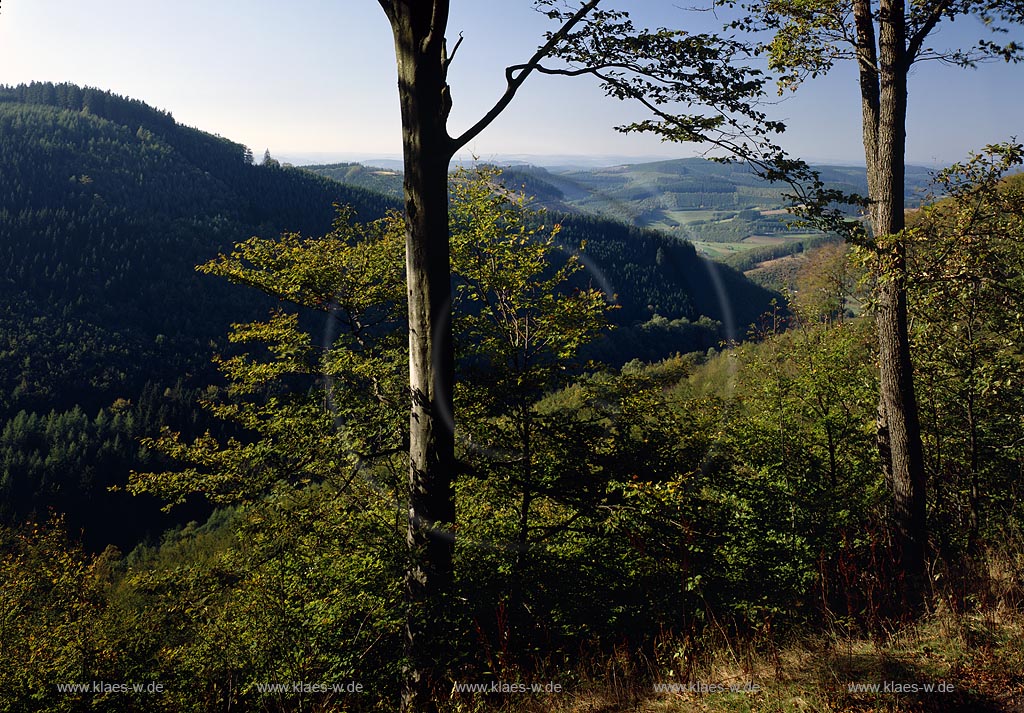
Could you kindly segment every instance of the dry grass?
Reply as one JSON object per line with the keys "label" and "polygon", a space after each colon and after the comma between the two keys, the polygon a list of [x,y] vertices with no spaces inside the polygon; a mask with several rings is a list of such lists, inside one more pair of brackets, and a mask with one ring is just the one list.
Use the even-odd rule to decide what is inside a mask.
{"label": "dry grass", "polygon": [[[464,696],[451,699],[446,709],[452,713],[662,713],[702,712],[713,713],[844,713],[848,712],[937,713],[1024,713],[1024,612],[994,609],[964,617],[945,610],[918,624],[902,630],[881,641],[837,635],[805,638],[778,648],[765,643],[740,647],[721,640],[695,654],[680,643],[660,646],[659,660],[625,660],[618,654],[602,666],[573,676],[566,693],[550,695]],[[656,684],[757,685],[757,692],[655,692]],[[919,688],[915,691],[851,691],[850,684],[886,685]],[[939,692],[940,684],[952,685],[953,691]]]}
{"label": "dry grass", "polygon": [[[697,640],[667,637],[646,654],[620,650],[568,672],[552,667],[538,677],[561,682],[565,693],[548,695],[521,694],[451,697],[442,708],[447,713],[955,713],[1024,713],[1024,547],[1004,545],[1002,553],[989,552],[975,573],[961,569],[946,573],[945,592],[935,594],[936,610],[921,621],[872,638],[850,634],[838,625],[829,631],[780,643],[771,631],[740,643],[713,626]],[[723,692],[666,691],[665,684],[724,686]],[[730,692],[728,687],[746,685],[757,690]],[[939,691],[943,683],[952,690]]]}

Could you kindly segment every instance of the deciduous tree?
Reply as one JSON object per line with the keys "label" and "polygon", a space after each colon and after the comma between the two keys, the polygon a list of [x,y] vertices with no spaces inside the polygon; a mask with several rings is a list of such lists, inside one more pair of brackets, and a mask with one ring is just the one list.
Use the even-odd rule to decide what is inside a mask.
{"label": "deciduous tree", "polygon": [[926,487],[920,427],[908,335],[904,201],[905,152],[907,123],[908,79],[915,63],[933,59],[968,67],[994,57],[1016,62],[1024,57],[1024,48],[1012,41],[1001,43],[983,36],[975,46],[945,49],[931,44],[938,28],[964,15],[978,18],[999,38],[1010,26],[1024,22],[1024,3],[977,0],[810,0],[756,0],[742,6],[746,12],[732,27],[774,33],[764,47],[771,69],[780,72],[780,91],[797,88],[804,80],[828,73],[842,59],[856,63],[862,112],[862,133],[868,177],[868,204],[872,237],[867,245],[874,252],[878,283],[874,298],[880,365],[879,442],[893,495],[893,532],[905,577],[904,595],[912,610],[922,606],[926,580]]}
{"label": "deciduous tree", "polygon": [[604,484],[587,468],[597,444],[584,435],[594,436],[560,409],[539,409],[541,397],[564,386],[581,370],[572,368],[580,350],[608,327],[607,313],[612,307],[600,290],[572,288],[571,277],[583,268],[577,256],[564,254],[554,243],[560,226],[533,228],[540,216],[525,210],[526,196],[512,195],[493,182],[497,172],[485,171],[475,180],[460,172],[453,183],[452,241],[455,251],[456,297],[460,343],[458,352],[469,364],[456,401],[468,417],[459,427],[468,437],[465,458],[472,463],[475,476],[488,481],[515,516],[507,602],[510,629],[518,627],[527,612],[523,582],[531,549],[595,507],[604,496]]}
{"label": "deciduous tree", "polygon": [[[403,132],[406,256],[409,320],[410,411],[408,534],[410,558],[407,580],[409,606],[407,687],[403,705],[408,711],[432,708],[431,696],[440,683],[447,635],[444,612],[450,598],[455,510],[452,485],[455,474],[453,401],[454,364],[452,343],[447,178],[448,165],[454,153],[482,132],[511,102],[524,82],[534,73],[596,76],[611,97],[638,100],[654,113],[654,118],[622,129],[655,132],[673,140],[710,141],[751,151],[748,128],[759,138],[781,126],[767,122],[753,105],[764,84],[760,74],[735,64],[743,45],[711,36],[664,30],[636,30],[626,13],[599,8],[600,0],[563,4],[554,0],[536,0],[535,5],[559,25],[526,62],[506,68],[504,93],[478,121],[454,138],[447,130],[453,98],[446,76],[460,43],[449,49],[446,40],[450,0],[378,0],[393,29]],[[672,108],[681,102],[685,106],[709,106],[705,113],[675,114]]]}
{"label": "deciduous tree", "polygon": [[1024,159],[1021,144],[990,146],[984,153],[939,173],[940,188],[948,197],[916,214],[910,221],[908,262],[911,313],[915,327],[911,335],[917,350],[915,364],[925,386],[922,399],[928,476],[935,485],[934,512],[941,529],[937,537],[945,557],[954,558],[961,543],[972,556],[978,554],[988,514],[1006,504],[1018,466],[1019,422],[1016,405],[1021,401],[1021,346],[1024,341],[1020,316],[1024,310],[1024,253],[1020,244],[1024,231],[1024,176],[1000,180],[1004,173]]}

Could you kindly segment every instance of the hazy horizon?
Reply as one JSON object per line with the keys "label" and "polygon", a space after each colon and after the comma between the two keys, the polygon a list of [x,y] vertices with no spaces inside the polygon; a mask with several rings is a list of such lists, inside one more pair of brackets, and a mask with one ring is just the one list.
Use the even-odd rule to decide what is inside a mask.
{"label": "hazy horizon", "polygon": [[[488,156],[473,156],[469,154],[458,154],[452,159],[452,164],[471,163],[488,163],[527,164],[545,168],[564,167],[600,168],[631,164],[639,164],[700,157],[692,155],[663,156],[649,155],[582,154],[546,154],[501,153]],[[391,154],[348,152],[284,152],[277,154],[271,156],[277,160],[297,166],[327,165],[341,163],[358,163],[368,167],[389,168],[401,167],[402,159],[400,152]],[[804,159],[811,165],[862,168],[866,167],[863,158],[846,160],[811,156]],[[949,165],[948,163],[908,163],[908,167],[934,169]]]}
{"label": "hazy horizon", "polygon": [[[263,0],[225,0],[214,5],[198,0],[187,0],[171,5],[112,0],[98,5],[61,0],[7,0],[0,15],[0,83],[11,84],[34,81],[70,82],[109,90],[172,112],[178,121],[249,146],[258,157],[268,148],[275,157],[315,154],[389,156],[402,151],[393,42],[387,21],[376,2],[341,3],[322,0],[299,0],[286,6]],[[693,145],[668,145],[651,136],[621,135],[613,127],[647,117],[639,107],[606,97],[593,81],[531,76],[507,111],[465,150],[478,156],[594,156],[680,158],[701,153]],[[931,166],[962,160],[968,153],[1021,133],[1019,117],[1024,113],[1024,92],[1006,91],[1020,84],[1020,68],[994,62],[966,71],[927,61],[916,66],[911,83],[907,159],[912,164]],[[475,122],[504,91],[504,68],[529,56],[552,24],[529,3],[471,3],[454,0],[448,37],[465,37],[449,75],[454,103],[450,124],[453,134]],[[861,164],[860,107],[855,68],[848,63],[792,94],[765,97],[769,117],[786,121],[790,129],[780,140],[787,150],[814,163]],[[720,32],[725,21],[721,13],[683,11],[671,0],[654,0],[630,8],[637,25],[680,27],[692,32]],[[935,40],[941,46],[972,44],[984,28],[972,19],[942,24]]]}

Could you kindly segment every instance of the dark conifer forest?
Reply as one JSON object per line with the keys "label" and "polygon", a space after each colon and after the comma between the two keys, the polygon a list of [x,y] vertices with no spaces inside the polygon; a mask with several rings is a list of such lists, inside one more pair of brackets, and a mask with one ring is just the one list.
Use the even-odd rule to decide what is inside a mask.
{"label": "dark conifer forest", "polygon": [[[877,244],[806,230],[797,249],[773,244],[716,262],[660,222],[675,209],[711,212],[705,193],[730,194],[732,215],[701,219],[711,242],[777,231],[777,193],[704,163],[671,166],[701,188],[637,195],[649,213],[610,216],[583,184],[536,169],[479,167],[449,174],[455,448],[452,581],[433,658],[444,679],[432,689],[430,708],[443,711],[1014,711],[1024,705],[1024,509],[1024,185],[1019,144],[999,144],[936,174],[932,198],[907,212],[905,284],[926,477],[927,565],[923,612],[908,605],[885,457],[878,438],[879,352],[872,315],[886,278]],[[408,673],[409,325],[405,225],[396,174],[350,165],[294,167],[176,121],[170,113],[99,89],[38,83],[0,88],[0,711],[398,711]],[[832,170],[841,189],[860,186],[848,170]],[[738,269],[777,276],[758,285]]]}

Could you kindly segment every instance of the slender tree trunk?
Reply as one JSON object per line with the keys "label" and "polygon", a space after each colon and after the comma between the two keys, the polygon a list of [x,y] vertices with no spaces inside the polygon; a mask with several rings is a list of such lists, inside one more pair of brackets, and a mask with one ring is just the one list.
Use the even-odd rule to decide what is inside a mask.
{"label": "slender tree trunk", "polygon": [[514,557],[510,573],[508,620],[508,641],[517,641],[524,631],[527,621],[525,606],[524,578],[529,555],[529,531],[532,503],[534,496],[533,490],[532,449],[531,445],[532,421],[528,403],[524,402],[519,407],[521,426],[520,440],[522,448],[523,458],[521,469],[522,487]]}
{"label": "slender tree trunk", "polygon": [[968,417],[970,460],[970,483],[968,533],[968,554],[976,555],[980,548],[979,536],[980,532],[980,502],[981,498],[978,472],[980,456],[979,451],[978,428],[973,388],[968,394]]}
{"label": "slender tree trunk", "polygon": [[405,711],[435,711],[435,695],[443,679],[451,643],[449,610],[452,597],[454,537],[451,528],[455,516],[453,486],[455,471],[452,395],[454,371],[452,342],[447,170],[453,151],[446,124],[450,103],[446,81],[445,33],[448,7],[447,1],[381,0],[394,30],[403,131],[410,374],[409,515],[407,537],[410,555],[405,579],[408,610],[406,628],[406,664],[402,703]]}
{"label": "slender tree trunk", "polygon": [[879,249],[879,283],[876,296],[876,321],[879,343],[880,373],[880,448],[888,482],[893,494],[893,533],[904,581],[902,594],[911,610],[917,612],[923,604],[925,585],[926,524],[925,515],[925,480],[922,445],[910,354],[907,305],[905,244],[898,236],[904,228],[905,141],[907,98],[907,77],[910,65],[906,47],[905,6],[903,0],[883,0],[879,6],[877,57],[869,0],[857,0],[854,5],[858,36],[865,151],[874,238]]}
{"label": "slender tree trunk", "polygon": [[837,448],[836,437],[833,431],[831,424],[826,424],[826,430],[827,444],[829,460],[829,467],[830,483],[834,493],[838,487],[838,475]]}
{"label": "slender tree trunk", "polygon": [[967,346],[970,351],[969,364],[969,377],[966,402],[969,439],[970,484],[968,534],[968,555],[976,555],[980,548],[979,538],[980,530],[980,493],[979,480],[980,452],[979,431],[977,412],[977,393],[975,388],[977,363],[977,349],[974,343],[973,325],[977,304],[977,286],[972,301],[972,307],[967,323]]}

